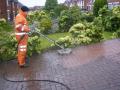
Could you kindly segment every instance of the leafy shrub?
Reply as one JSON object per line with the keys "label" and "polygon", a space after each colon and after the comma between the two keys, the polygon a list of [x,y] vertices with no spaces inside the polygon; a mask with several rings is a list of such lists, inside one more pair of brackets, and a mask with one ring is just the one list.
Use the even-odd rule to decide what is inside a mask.
{"label": "leafy shrub", "polygon": [[69,10],[71,15],[71,16],[73,20],[73,24],[75,24],[79,21],[81,13],[80,8],[79,6],[72,6],[72,8],[71,6]]}
{"label": "leafy shrub", "polygon": [[120,16],[120,6],[116,6],[118,7],[114,7],[112,10],[113,14],[118,16],[119,18]]}
{"label": "leafy shrub", "polygon": [[114,31],[112,38],[120,38],[120,29],[118,29],[115,33]]}
{"label": "leafy shrub", "polygon": [[30,56],[34,53],[40,53],[41,51],[41,42],[39,37],[37,36],[33,36],[35,37],[30,37],[28,41],[28,55]]}
{"label": "leafy shrub", "polygon": [[1,47],[0,50],[0,61],[3,60],[8,60],[14,58],[16,54],[16,47],[17,47],[16,43],[17,43],[15,39],[12,35],[10,35],[6,38],[7,37],[3,37],[5,38],[5,43],[2,43],[0,46]]}
{"label": "leafy shrub", "polygon": [[88,24],[90,23],[86,24],[87,27],[86,32],[88,37],[91,38],[91,43],[93,43],[100,42],[103,38],[103,28],[102,27],[98,27],[98,26],[93,24],[93,23]]}
{"label": "leafy shrub", "polygon": [[59,19],[59,32],[68,32],[71,26],[76,23],[80,20],[80,12],[81,14],[80,9],[78,6],[73,6],[72,8],[71,6],[69,10],[65,10],[61,12]]}
{"label": "leafy shrub", "polygon": [[56,14],[52,9],[49,13],[49,14],[52,19],[56,18]]}
{"label": "leafy shrub", "polygon": [[120,18],[116,16],[112,16],[110,19],[110,21],[111,27],[110,27],[112,31],[115,31],[120,28]]}
{"label": "leafy shrub", "polygon": [[[110,31],[114,32],[118,29],[120,28],[120,16],[119,18],[120,14],[119,15],[120,10],[119,7],[115,7],[111,10],[109,10],[106,6],[104,7],[101,9],[100,8],[99,15],[99,19],[98,21],[97,19],[98,23],[100,19],[100,21],[102,21],[101,25],[104,29],[106,31]],[[96,22],[96,24],[97,24],[97,23]]]}
{"label": "leafy shrub", "polygon": [[86,29],[86,26],[84,24],[80,23],[73,25],[70,29],[69,31],[74,38],[78,37],[81,32],[84,32],[82,31]]}
{"label": "leafy shrub", "polygon": [[80,17],[80,20],[83,21],[92,22],[94,19],[94,15],[92,13],[88,12],[89,13],[82,13]]}
{"label": "leafy shrub", "polygon": [[0,19],[0,32],[9,31],[12,29],[12,26],[7,22],[6,21],[4,18],[2,19]]}
{"label": "leafy shrub", "polygon": [[0,61],[9,59],[13,58],[16,54],[16,49],[12,47],[16,47],[15,42],[16,44],[16,42],[13,37],[12,33],[13,31],[13,29],[12,24],[11,26],[8,22],[7,23],[5,19],[0,19]]}
{"label": "leafy shrub", "polygon": [[32,25],[35,21],[39,23],[37,23],[38,25],[39,31],[40,29],[42,33],[47,34],[49,31],[50,29],[51,31],[52,23],[50,16],[43,11],[33,11],[35,12],[31,12],[28,17],[28,19],[31,25]]}
{"label": "leafy shrub", "polygon": [[71,13],[67,10],[63,10],[65,11],[62,11],[60,16],[58,20],[59,21],[58,25],[59,23],[59,32],[68,32],[70,27],[73,25],[73,18],[71,17]]}
{"label": "leafy shrub", "polygon": [[112,15],[114,15],[110,18],[111,22],[112,29],[115,31],[119,29],[120,27],[120,6],[116,6],[118,7],[114,7],[112,10]]}
{"label": "leafy shrub", "polygon": [[[0,60],[7,60],[15,58],[17,53],[17,42],[14,35],[9,35],[9,38],[6,38],[6,43],[2,44],[0,50]],[[38,36],[34,36],[36,37],[30,37],[28,41],[28,52],[27,50],[28,56],[30,56],[34,53],[40,53],[41,49],[40,46],[40,42],[41,42]]]}
{"label": "leafy shrub", "polygon": [[98,27],[101,27],[101,29],[104,29],[103,24],[102,26],[103,22],[102,17],[95,17],[93,23],[95,25]]}
{"label": "leafy shrub", "polygon": [[73,41],[76,41],[77,38],[77,43],[80,44],[88,44],[94,42],[98,42],[102,40],[102,33],[103,31],[99,28],[91,23],[81,24],[83,23],[79,23],[74,25],[70,28],[69,32],[73,35],[72,36],[75,40]]}
{"label": "leafy shrub", "polygon": [[[0,18],[0,61],[4,60],[8,60],[16,57],[17,51],[17,42],[15,38],[15,34],[14,36],[12,25],[11,25],[8,23],[7,23],[5,19],[3,19],[1,20]],[[28,45],[28,55],[31,56],[33,52],[34,53],[39,53],[40,51],[40,41],[39,37],[36,36],[34,37],[29,38]]]}
{"label": "leafy shrub", "polygon": [[63,38],[58,39],[58,42],[59,44],[64,46],[65,47],[72,47],[78,45],[86,45],[92,43],[100,42],[103,38],[103,31],[99,26],[98,28],[95,24],[94,26],[94,23],[88,23],[82,24],[84,23],[79,23],[74,25],[70,28],[69,33],[71,33],[71,36],[67,36]]}
{"label": "leafy shrub", "polygon": [[50,12],[50,11],[55,9],[56,8],[58,4],[57,0],[46,0],[45,5],[45,10],[46,10]]}
{"label": "leafy shrub", "polygon": [[39,27],[42,33],[47,34],[48,34],[51,28],[52,24],[51,20],[48,18],[45,18],[41,19],[41,21],[39,25]]}
{"label": "leafy shrub", "polygon": [[107,0],[95,0],[93,10],[94,15],[97,16],[98,16],[98,13],[100,9],[104,7],[104,6],[108,4]]}
{"label": "leafy shrub", "polygon": [[60,38],[55,42],[62,46],[66,48],[67,47],[71,47],[71,37],[69,36],[65,36],[67,37]]}
{"label": "leafy shrub", "polygon": [[57,6],[54,10],[54,11],[56,15],[56,16],[60,16],[60,14],[63,10],[67,10],[69,8],[63,4],[61,4],[57,5]]}

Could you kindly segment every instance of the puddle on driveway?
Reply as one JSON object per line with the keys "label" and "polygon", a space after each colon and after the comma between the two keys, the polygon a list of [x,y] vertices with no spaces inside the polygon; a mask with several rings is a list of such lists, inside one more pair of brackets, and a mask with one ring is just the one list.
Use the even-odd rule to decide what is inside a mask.
{"label": "puddle on driveway", "polygon": [[[70,79],[68,79],[68,81],[66,79],[68,77],[67,72],[70,76],[71,72],[75,72],[75,68],[79,67],[79,70],[81,69],[80,66],[87,64],[90,62],[98,61],[101,60],[101,57],[106,57],[113,56],[119,53],[120,53],[120,41],[118,40],[111,40],[103,43],[96,44],[74,48],[71,54],[62,56],[58,54],[56,50],[49,50],[49,51],[39,55],[35,55],[32,57],[31,58],[30,67],[25,69],[21,69],[17,66],[17,62],[15,61],[7,63],[6,67],[8,75],[8,78],[12,80],[23,80],[40,79],[46,79],[58,81],[66,83],[69,85],[71,79],[79,80],[77,78],[69,76]],[[66,90],[65,87],[60,86],[61,85],[51,83],[35,82],[28,82],[19,84],[15,83],[9,84],[11,83],[5,82],[4,85],[9,87],[9,88],[9,89],[5,88],[4,90],[62,90]],[[77,70],[76,72],[78,76],[79,76],[79,72]],[[18,88],[16,89],[12,89],[14,88]],[[10,87],[12,87],[11,89],[10,89]],[[62,89],[58,89],[61,88],[62,87]],[[4,69],[3,67],[2,70]],[[73,71],[71,70],[74,69]],[[83,77],[85,76],[84,74]],[[76,90],[78,90],[77,88]]]}
{"label": "puddle on driveway", "polygon": [[112,55],[113,56],[120,52],[120,41],[118,40],[111,40],[113,41],[109,41],[102,43],[96,44],[85,46],[79,47],[74,49],[72,54],[68,56],[65,56],[63,59],[63,63],[64,67],[68,68],[73,67],[77,67],[77,66],[85,64],[95,60],[99,60],[103,57],[108,57]]}
{"label": "puddle on driveway", "polygon": [[100,60],[100,58],[104,57],[108,57],[112,55],[112,56],[120,52],[120,41],[118,40],[112,40],[108,41],[101,43],[91,45],[85,46],[83,46],[76,48],[73,49],[71,54],[62,56],[57,54],[57,50],[56,52],[54,51],[50,51],[44,54],[43,57],[44,58],[50,60],[50,63],[52,59],[53,61],[52,63],[55,65],[59,65],[60,63],[63,67],[68,68],[77,67],[77,66],[85,64],[95,60]]}

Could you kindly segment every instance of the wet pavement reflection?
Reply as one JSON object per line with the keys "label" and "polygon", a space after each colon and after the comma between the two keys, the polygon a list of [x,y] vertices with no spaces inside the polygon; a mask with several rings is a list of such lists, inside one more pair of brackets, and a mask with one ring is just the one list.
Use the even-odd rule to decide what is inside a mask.
{"label": "wet pavement reflection", "polygon": [[67,85],[72,89],[70,90],[119,90],[120,88],[120,54],[120,40],[118,39],[114,39],[116,40],[111,40],[99,43],[86,46],[82,46],[72,49],[72,53],[68,55],[59,55],[56,50],[49,50],[46,52],[42,54],[32,56],[30,62],[30,67],[28,68],[23,69],[19,68],[17,64],[17,60],[11,61],[7,63],[4,63],[0,64],[0,90],[68,90],[63,86],[55,83],[45,82],[40,82],[36,81],[32,82],[25,82],[19,83],[9,82],[3,79],[3,76],[2,76],[6,69],[7,73],[7,78],[11,80],[39,80],[37,79],[53,80],[61,82]]}

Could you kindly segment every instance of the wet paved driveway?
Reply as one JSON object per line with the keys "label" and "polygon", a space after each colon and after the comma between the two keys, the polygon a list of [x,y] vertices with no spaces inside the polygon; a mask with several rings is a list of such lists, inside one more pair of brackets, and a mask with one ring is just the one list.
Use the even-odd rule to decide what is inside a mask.
{"label": "wet paved driveway", "polygon": [[43,79],[48,80],[46,79],[58,81],[67,85],[72,89],[70,90],[120,90],[120,40],[115,39],[117,40],[112,40],[97,44],[96,44],[85,46],[78,47],[72,50],[74,51],[69,55],[62,56],[58,55],[56,51],[55,50],[46,52],[40,55],[36,55],[31,58],[30,66],[29,68],[21,69],[17,66],[17,62],[16,61],[12,61],[5,64],[6,63],[1,64],[0,67],[0,90],[67,90],[66,88],[59,84],[46,82],[40,82],[36,81],[32,82],[21,82],[23,83],[15,82],[9,82],[3,79],[3,74],[6,68],[7,74],[7,78],[11,80],[20,80]]}

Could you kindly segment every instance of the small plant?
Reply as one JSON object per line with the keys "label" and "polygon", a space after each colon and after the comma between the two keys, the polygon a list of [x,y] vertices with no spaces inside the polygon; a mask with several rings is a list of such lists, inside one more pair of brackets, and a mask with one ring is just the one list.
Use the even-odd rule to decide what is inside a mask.
{"label": "small plant", "polygon": [[120,29],[118,29],[115,33],[114,31],[112,38],[120,38]]}
{"label": "small plant", "polygon": [[70,36],[66,36],[62,38],[60,38],[55,42],[62,46],[66,48],[67,47],[71,47],[71,37]]}

